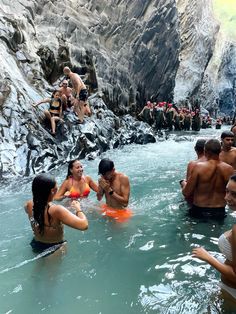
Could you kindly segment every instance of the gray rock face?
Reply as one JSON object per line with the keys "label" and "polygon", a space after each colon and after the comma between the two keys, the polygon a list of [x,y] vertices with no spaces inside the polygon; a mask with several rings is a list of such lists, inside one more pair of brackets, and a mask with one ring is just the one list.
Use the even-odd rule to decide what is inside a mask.
{"label": "gray rock face", "polygon": [[[131,1],[119,0],[79,0],[75,1],[21,0],[10,1],[0,0],[0,51],[1,55],[0,74],[0,167],[2,176],[14,174],[25,175],[44,170],[48,170],[71,158],[78,157],[95,158],[101,151],[131,143],[141,143],[154,142],[156,139],[150,127],[134,119],[135,114],[140,111],[140,106],[149,98],[172,101],[174,97],[177,102],[193,96],[204,100],[206,95],[212,95],[206,105],[214,103],[223,110],[229,111],[235,96],[235,68],[229,58],[230,54],[235,54],[235,48],[231,44],[225,52],[222,64],[215,70],[212,57],[216,51],[218,27],[212,16],[211,1],[183,0],[135,0]],[[32,103],[49,96],[52,90],[57,87],[62,78],[62,69],[66,64],[82,76],[91,94],[90,101],[94,116],[86,119],[86,125],[78,125],[73,114],[67,114],[65,124],[59,126],[56,138],[52,137],[43,123],[43,106],[36,110],[32,108]],[[209,77],[215,79],[210,82]],[[214,87],[218,86],[219,92]]]}

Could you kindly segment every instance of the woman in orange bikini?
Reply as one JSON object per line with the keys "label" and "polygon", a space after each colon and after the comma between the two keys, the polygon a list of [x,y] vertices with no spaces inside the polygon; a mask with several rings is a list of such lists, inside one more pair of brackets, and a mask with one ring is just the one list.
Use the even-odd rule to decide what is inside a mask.
{"label": "woman in orange bikini", "polygon": [[76,199],[85,198],[89,196],[90,190],[91,189],[97,193],[98,191],[98,187],[96,183],[92,180],[90,176],[84,176],[83,173],[83,167],[79,160],[71,160],[68,165],[68,171],[66,179],[64,180],[55,196],[54,200],[61,200],[67,197],[72,199]]}

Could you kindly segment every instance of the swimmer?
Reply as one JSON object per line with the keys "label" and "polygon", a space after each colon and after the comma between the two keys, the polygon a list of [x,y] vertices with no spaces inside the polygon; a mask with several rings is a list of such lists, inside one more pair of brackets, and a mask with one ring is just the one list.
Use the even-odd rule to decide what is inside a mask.
{"label": "swimmer", "polygon": [[230,131],[224,131],[223,133],[222,131],[221,137],[222,149],[220,155],[220,160],[230,165],[236,170],[236,148],[232,146],[234,145],[234,133]]}
{"label": "swimmer", "polygon": [[[231,296],[236,303],[236,249],[235,251],[236,243],[236,225],[233,225],[232,229],[226,232],[220,236],[218,244],[221,252],[225,255],[226,259],[224,263],[222,263],[202,247],[194,248],[192,252],[194,258],[198,258],[208,263],[218,271],[221,273],[221,281],[220,285],[222,290],[224,294]],[[232,175],[226,187],[226,192],[225,199],[227,204],[231,210],[236,211],[236,175]]]}
{"label": "swimmer", "polygon": [[198,139],[196,143],[194,148],[197,155],[197,159],[194,161],[190,161],[187,166],[187,170],[186,179],[180,180],[180,184],[182,188],[186,185],[188,178],[189,178],[192,171],[192,170],[196,164],[197,163],[202,161],[206,161],[206,158],[204,152],[204,147],[206,140],[204,139]]}
{"label": "swimmer", "polygon": [[128,220],[132,215],[132,211],[127,208],[129,200],[130,192],[130,185],[128,177],[122,173],[118,172],[115,170],[113,161],[106,159],[102,159],[99,164],[98,170],[101,177],[99,180],[99,187],[97,195],[97,199],[100,201],[105,193],[106,204],[102,204],[102,213],[107,216],[114,218],[118,222],[124,222]]}
{"label": "swimmer", "polygon": [[206,161],[198,162],[193,168],[186,184],[181,191],[187,200],[189,197],[193,196],[193,204],[189,212],[192,217],[206,217],[225,218],[225,207],[226,203],[224,198],[226,185],[230,177],[234,171],[233,167],[219,160],[219,155],[221,151],[221,146],[219,141],[215,139],[211,139],[206,142],[204,147],[205,153]]}
{"label": "swimmer", "polygon": [[120,209],[125,208],[128,206],[130,191],[130,186],[128,177],[122,173],[118,172],[115,170],[113,161],[106,159],[102,159],[99,164],[98,170],[101,177],[99,180],[99,189],[97,195],[98,200],[100,201],[105,193],[106,203],[109,207]]}
{"label": "swimmer", "polygon": [[96,183],[94,182],[90,176],[85,176],[83,172],[83,167],[80,161],[78,160],[71,160],[68,165],[68,172],[66,178],[61,185],[59,189],[54,198],[56,200],[61,200],[64,198],[68,197],[72,199],[76,199],[81,198],[88,197],[90,190],[91,189],[97,193],[98,191],[98,187]]}
{"label": "swimmer", "polygon": [[67,225],[75,229],[82,230],[86,230],[88,227],[88,222],[86,217],[81,210],[80,205],[78,201],[73,201],[71,205],[75,212],[75,214],[72,213],[64,207],[60,205],[53,204],[52,201],[57,190],[57,184],[55,179],[45,174],[40,174],[35,177],[32,184],[33,200],[28,201],[25,206],[25,210],[28,216],[34,236],[33,240],[31,241],[31,245],[34,251],[40,253],[46,250],[56,250],[63,247],[66,241],[64,239],[64,228],[63,224]]}

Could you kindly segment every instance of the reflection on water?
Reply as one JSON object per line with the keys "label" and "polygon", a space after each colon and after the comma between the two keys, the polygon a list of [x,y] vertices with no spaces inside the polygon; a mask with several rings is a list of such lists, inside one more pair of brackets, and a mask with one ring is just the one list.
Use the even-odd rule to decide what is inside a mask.
{"label": "reflection on water", "polygon": [[[25,179],[18,183],[13,181],[1,188],[0,203],[1,232],[0,247],[0,313],[84,313],[89,314],[100,313],[105,314],[156,313],[234,313],[235,306],[228,298],[223,298],[218,284],[220,275],[208,265],[191,257],[191,251],[194,246],[203,245],[218,258],[222,258],[217,246],[218,237],[225,230],[230,229],[236,218],[231,214],[222,222],[202,220],[188,218],[187,209],[179,189],[179,180],[184,177],[187,162],[195,157],[193,147],[197,136],[218,136],[222,131],[204,130],[200,135],[192,134],[184,135],[161,142],[144,146],[135,145],[108,152],[104,155],[114,160],[116,169],[125,173],[131,178],[131,194],[130,207],[135,214],[128,223],[120,224],[99,214],[99,205],[92,191],[89,199],[82,199],[81,205],[89,220],[89,229],[85,233],[66,227],[67,251],[45,257],[34,255],[29,245],[32,235],[29,223],[23,209],[23,203],[31,197],[31,179]],[[99,160],[83,162],[85,171],[96,181]],[[66,175],[66,168],[62,167],[55,174],[61,183]],[[65,206],[71,206],[65,199]]]}

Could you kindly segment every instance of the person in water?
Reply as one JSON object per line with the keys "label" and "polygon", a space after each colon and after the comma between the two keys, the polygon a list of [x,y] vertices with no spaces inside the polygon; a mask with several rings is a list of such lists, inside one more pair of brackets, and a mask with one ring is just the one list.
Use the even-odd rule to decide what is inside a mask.
{"label": "person in water", "polygon": [[68,165],[68,172],[66,178],[61,185],[59,189],[54,198],[56,200],[61,200],[66,197],[73,199],[88,197],[91,188],[94,192],[98,192],[98,187],[96,183],[94,182],[90,176],[85,176],[83,171],[83,167],[80,161],[76,159],[75,160],[71,160]]}
{"label": "person in water", "polygon": [[52,93],[51,99],[49,98],[44,99],[32,105],[35,107],[43,103],[49,103],[50,106],[49,109],[44,111],[45,117],[50,121],[51,127],[51,131],[54,136],[56,133],[56,124],[59,120],[60,121],[64,122],[62,118],[62,106],[61,95],[60,91],[56,90]]}
{"label": "person in water", "polygon": [[[204,146],[206,142],[206,139],[198,139],[196,143],[194,148],[197,155],[197,159],[188,163],[187,168],[186,179],[184,179],[180,180],[180,184],[182,189],[184,188],[187,183],[187,179],[188,180],[195,165],[199,162],[205,161],[207,160],[204,153]],[[193,200],[192,201],[192,197],[189,198],[185,200],[191,204]]]}
{"label": "person in water", "polygon": [[220,161],[219,156],[221,149],[221,145],[219,141],[215,139],[210,139],[205,144],[204,148],[206,161],[198,162],[193,168],[185,186],[183,187],[182,192],[186,199],[193,197],[193,204],[189,211],[190,215],[194,217],[206,217],[225,218],[225,207],[226,203],[224,198],[226,185],[230,177],[234,171],[233,167],[224,162]]}
{"label": "person in water", "polygon": [[98,171],[101,176],[99,180],[99,188],[97,194],[97,198],[100,202],[105,194],[106,204],[110,207],[116,209],[123,209],[127,207],[129,202],[130,190],[130,185],[128,177],[122,173],[116,171],[112,160],[106,158],[101,160],[98,167]]}
{"label": "person in water", "polygon": [[75,214],[72,213],[63,206],[52,203],[53,198],[57,191],[57,184],[54,178],[45,174],[40,174],[35,177],[32,184],[32,188],[33,200],[28,201],[25,206],[25,210],[28,216],[34,235],[31,245],[34,251],[39,253],[48,250],[52,252],[60,248],[65,244],[64,235],[64,229],[63,224],[67,225],[75,229],[82,230],[86,230],[88,227],[88,222],[86,216],[81,210],[80,205],[78,201],[73,201],[71,205],[75,212]]}
{"label": "person in water", "polygon": [[234,146],[233,148],[234,142],[234,133],[230,131],[223,131],[221,135],[221,139],[222,149],[220,155],[220,160],[230,165],[236,170],[236,149]]}
{"label": "person in water", "polygon": [[[234,301],[236,301],[236,247],[236,225],[233,225],[232,229],[226,232],[220,236],[218,243],[221,252],[225,255],[226,259],[224,263],[221,262],[213,256],[206,250],[202,247],[194,248],[192,252],[194,258],[198,258],[208,263],[209,264],[221,273],[221,281],[220,285],[222,290],[228,294],[233,297]],[[227,204],[231,210],[236,211],[236,175],[232,175],[226,187],[226,192],[225,199]]]}

